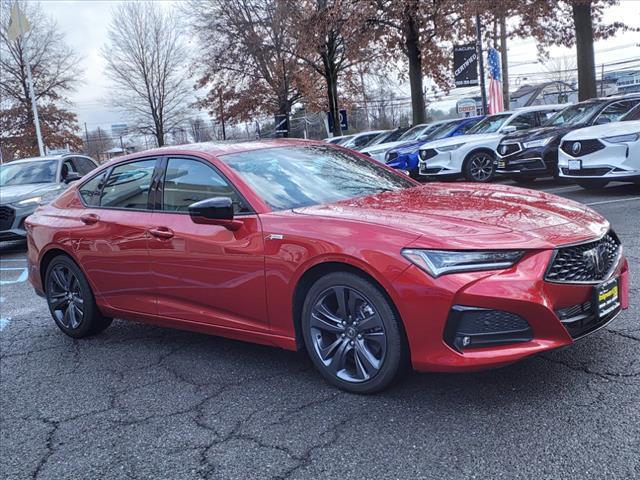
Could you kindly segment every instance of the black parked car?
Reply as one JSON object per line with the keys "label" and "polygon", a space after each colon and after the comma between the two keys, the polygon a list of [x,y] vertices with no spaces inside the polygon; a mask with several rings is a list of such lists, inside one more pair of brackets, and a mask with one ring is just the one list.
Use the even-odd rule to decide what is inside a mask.
{"label": "black parked car", "polygon": [[556,114],[551,118],[542,127],[509,134],[502,139],[497,148],[496,173],[500,175],[508,175],[518,182],[525,183],[539,177],[552,176],[558,176],[558,150],[562,137],[571,131],[585,127],[617,121],[630,110],[640,103],[640,94],[593,99],[571,105]]}

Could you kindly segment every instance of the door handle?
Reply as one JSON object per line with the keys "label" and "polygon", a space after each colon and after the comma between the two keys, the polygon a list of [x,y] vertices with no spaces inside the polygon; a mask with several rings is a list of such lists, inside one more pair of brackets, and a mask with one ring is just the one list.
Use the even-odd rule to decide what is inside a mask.
{"label": "door handle", "polygon": [[95,214],[90,213],[92,214],[87,214],[81,215],[80,219],[84,224],[88,225],[92,225],[98,222],[99,221],[99,217]]}
{"label": "door handle", "polygon": [[169,239],[173,237],[174,236],[174,232],[170,229],[166,227],[155,227],[157,228],[153,228],[149,229],[149,233],[153,236],[160,239]]}

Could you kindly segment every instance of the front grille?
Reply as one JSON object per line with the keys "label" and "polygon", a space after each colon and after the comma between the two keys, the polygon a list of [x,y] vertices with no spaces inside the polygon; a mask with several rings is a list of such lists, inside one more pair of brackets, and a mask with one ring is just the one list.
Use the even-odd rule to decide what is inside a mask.
{"label": "front grille", "polygon": [[441,167],[436,167],[432,168],[421,168],[418,172],[424,175],[434,175],[439,173],[445,170]]}
{"label": "front grille", "polygon": [[569,141],[565,141],[561,143],[561,148],[564,152],[573,157],[578,157],[590,154],[605,148],[603,144],[599,140],[595,139],[589,139],[591,140]]}
{"label": "front grille", "polygon": [[498,153],[502,156],[508,156],[518,152],[521,150],[520,144],[516,143],[502,143],[498,148]]}
{"label": "front grille", "polygon": [[7,230],[11,228],[15,218],[15,211],[11,207],[5,206],[0,206],[0,230]]}
{"label": "front grille", "polygon": [[427,149],[425,150],[421,150],[419,155],[422,160],[427,160],[434,157],[438,154],[436,150],[434,149]]}
{"label": "front grille", "polygon": [[611,168],[605,167],[599,168],[585,168],[578,170],[571,170],[567,168],[562,168],[563,174],[571,176],[603,176],[610,172]]}
{"label": "front grille", "polygon": [[546,281],[570,283],[596,282],[604,280],[615,266],[621,247],[618,239],[613,232],[609,233],[599,240],[578,245],[559,248],[555,251],[545,277]]}

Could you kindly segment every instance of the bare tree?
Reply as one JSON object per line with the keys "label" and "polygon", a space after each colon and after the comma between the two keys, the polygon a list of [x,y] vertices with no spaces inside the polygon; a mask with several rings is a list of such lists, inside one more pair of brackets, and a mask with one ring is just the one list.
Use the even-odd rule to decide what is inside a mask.
{"label": "bare tree", "polygon": [[182,42],[182,29],[172,13],[164,11],[162,5],[146,2],[126,2],[114,8],[108,34],[108,43],[103,49],[102,54],[107,63],[107,73],[113,82],[113,103],[130,114],[141,132],[152,134],[156,139],[158,146],[164,146],[166,133],[175,129],[186,117],[191,99],[186,73],[186,51]]}
{"label": "bare tree", "polygon": [[103,154],[114,146],[113,140],[107,131],[99,127],[94,130],[90,131],[84,141],[85,145],[85,152],[90,156],[96,159],[100,159],[101,155]]}
{"label": "bare tree", "polygon": [[211,128],[209,128],[201,118],[196,117],[189,120],[189,130],[192,138],[195,143],[207,142],[212,140],[212,133]]}
{"label": "bare tree", "polygon": [[28,57],[32,71],[35,99],[39,107],[40,124],[45,144],[51,147],[78,147],[82,140],[75,134],[78,130],[75,114],[64,109],[60,104],[67,102],[65,95],[73,90],[80,76],[77,66],[79,59],[72,49],[65,43],[63,35],[54,21],[45,15],[39,5],[21,0],[17,2],[20,9],[27,17],[32,28],[25,34],[14,41],[9,40],[7,33],[8,22],[11,8],[16,2],[0,1],[0,96],[0,136],[5,154],[5,158],[28,156],[37,154],[38,149],[31,105],[31,98],[28,86],[26,61]]}

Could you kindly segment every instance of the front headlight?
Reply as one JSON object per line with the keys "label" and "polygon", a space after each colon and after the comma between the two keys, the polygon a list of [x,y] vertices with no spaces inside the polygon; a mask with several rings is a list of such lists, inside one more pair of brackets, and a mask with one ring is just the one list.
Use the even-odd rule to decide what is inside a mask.
{"label": "front headlight", "polygon": [[465,144],[463,143],[458,143],[460,144],[448,145],[449,146],[436,147],[436,150],[441,152],[445,152],[455,150],[459,148]]}
{"label": "front headlight", "polygon": [[631,133],[633,134],[618,135],[616,136],[606,137],[602,138],[609,143],[624,143],[633,142],[637,141],[640,137],[640,133]]}
{"label": "front headlight", "polygon": [[13,203],[13,205],[21,207],[31,205],[37,205],[41,202],[42,198],[42,196],[37,196],[25,199]]}
{"label": "front headlight", "polygon": [[414,264],[435,278],[444,274],[460,272],[504,269],[513,266],[523,255],[524,251],[457,251],[414,249],[402,249],[402,255]]}
{"label": "front headlight", "polygon": [[555,138],[554,136],[550,136],[545,138],[523,143],[524,148],[530,148],[541,147],[545,146],[549,143]]}

